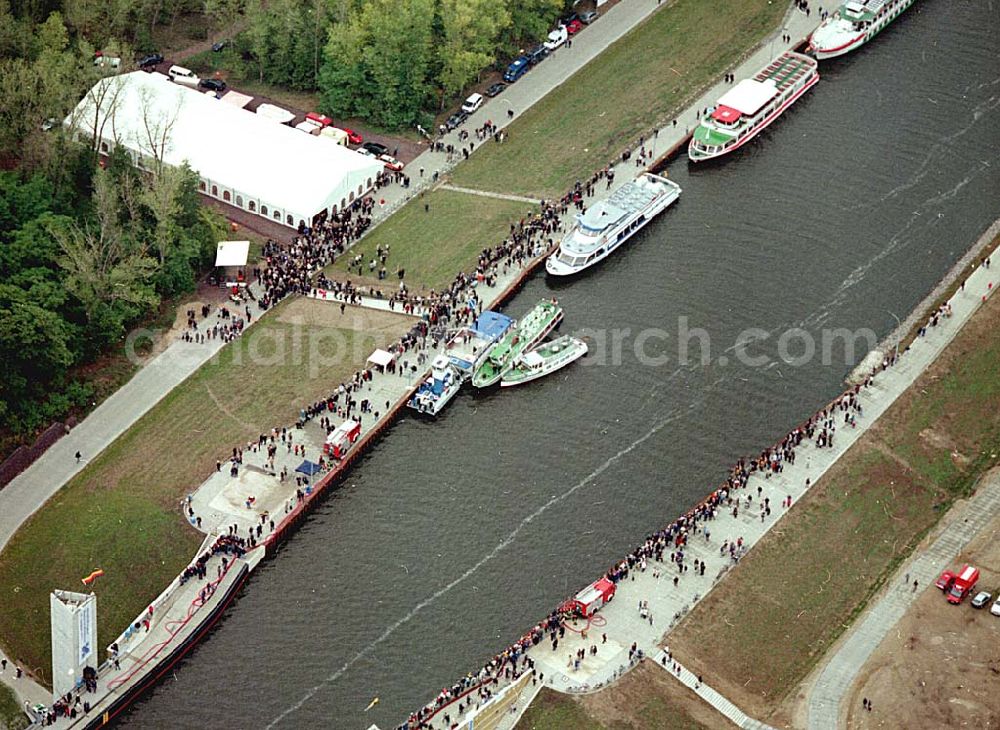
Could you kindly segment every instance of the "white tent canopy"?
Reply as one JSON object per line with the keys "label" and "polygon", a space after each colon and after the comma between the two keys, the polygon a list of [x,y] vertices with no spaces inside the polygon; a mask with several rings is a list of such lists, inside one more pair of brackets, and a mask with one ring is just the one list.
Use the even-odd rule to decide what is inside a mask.
{"label": "white tent canopy", "polygon": [[249,246],[249,241],[223,241],[218,243],[215,265],[217,267],[246,266],[248,260]]}
{"label": "white tent canopy", "polygon": [[150,169],[154,158],[176,167],[186,162],[201,176],[201,192],[249,212],[292,227],[303,221],[308,225],[321,210],[340,210],[371,189],[383,163],[339,145],[334,145],[172,82],[161,74],[138,71],[101,79],[63,122],[82,138],[101,137],[101,151],[107,153],[119,144],[125,147],[139,166]]}
{"label": "white tent canopy", "polygon": [[366,364],[372,364],[384,368],[394,361],[394,355],[387,351],[382,349],[376,349],[369,357]]}

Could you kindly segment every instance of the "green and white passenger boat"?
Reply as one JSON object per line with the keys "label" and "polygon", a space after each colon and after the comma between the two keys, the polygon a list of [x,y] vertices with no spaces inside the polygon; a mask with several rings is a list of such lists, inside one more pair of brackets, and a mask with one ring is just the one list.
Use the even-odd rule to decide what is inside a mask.
{"label": "green and white passenger boat", "polygon": [[563,310],[554,299],[541,301],[533,308],[491,348],[488,355],[475,371],[472,378],[473,385],[478,388],[486,388],[498,382],[506,370],[513,366],[519,357],[543,340],[563,319]]}
{"label": "green and white passenger boat", "polygon": [[690,140],[688,154],[690,161],[695,162],[716,158],[737,150],[760,133],[819,80],[817,59],[792,51],[786,51],[749,79],[745,79],[727,91],[700,121]]}
{"label": "green and white passenger boat", "polygon": [[912,4],[913,0],[850,0],[824,20],[811,35],[809,42],[809,50],[820,60],[831,58],[851,52],[868,42]]}
{"label": "green and white passenger boat", "polygon": [[589,349],[583,340],[568,335],[564,335],[550,342],[545,343],[523,354],[514,365],[503,374],[500,387],[508,387],[528,382],[547,375],[568,365],[585,355]]}

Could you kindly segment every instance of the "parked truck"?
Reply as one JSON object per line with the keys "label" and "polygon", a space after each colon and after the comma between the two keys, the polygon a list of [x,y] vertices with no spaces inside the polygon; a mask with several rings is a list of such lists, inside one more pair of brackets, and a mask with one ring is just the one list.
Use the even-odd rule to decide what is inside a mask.
{"label": "parked truck", "polygon": [[970,594],[975,588],[978,582],[980,573],[978,569],[970,565],[965,564],[956,576],[950,589],[946,594],[948,602],[954,604],[958,604],[962,602],[966,595]]}

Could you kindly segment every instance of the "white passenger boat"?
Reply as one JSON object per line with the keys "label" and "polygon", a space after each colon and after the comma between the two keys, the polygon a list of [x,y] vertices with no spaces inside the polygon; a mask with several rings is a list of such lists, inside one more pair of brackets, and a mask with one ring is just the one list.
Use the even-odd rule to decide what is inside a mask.
{"label": "white passenger boat", "polygon": [[566,276],[578,273],[608,257],[658,214],[677,200],[681,192],[680,186],[664,177],[650,173],[643,173],[634,180],[630,181],[614,192],[608,199],[596,202],[583,213],[577,216],[577,222],[561,241],[559,249],[546,260],[546,271],[553,276]]}
{"label": "white passenger boat", "polygon": [[860,47],[873,38],[912,4],[913,0],[851,0],[843,5],[823,21],[810,36],[809,49],[817,59],[823,60],[846,54]]}
{"label": "white passenger boat", "polygon": [[793,51],[783,53],[750,79],[744,79],[720,97],[716,106],[703,116],[691,137],[688,153],[689,161],[696,162],[716,158],[737,150],[759,134],[819,80],[818,65],[815,59]]}
{"label": "white passenger boat", "polygon": [[528,382],[543,377],[568,365],[585,355],[589,349],[583,340],[568,335],[564,335],[550,342],[545,343],[521,355],[515,364],[503,374],[500,387],[508,387]]}
{"label": "white passenger boat", "polygon": [[408,406],[421,413],[432,416],[436,416],[458,392],[461,387],[463,380],[458,370],[452,365],[447,356],[439,353],[432,363],[431,373],[420,386],[408,402]]}

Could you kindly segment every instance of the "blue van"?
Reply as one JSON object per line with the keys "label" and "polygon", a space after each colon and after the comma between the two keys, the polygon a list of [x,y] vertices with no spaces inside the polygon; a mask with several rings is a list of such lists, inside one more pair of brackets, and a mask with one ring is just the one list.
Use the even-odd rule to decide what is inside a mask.
{"label": "blue van", "polygon": [[530,64],[529,59],[525,56],[521,56],[514,60],[508,67],[503,76],[504,80],[509,83],[514,82],[524,75],[528,69]]}

